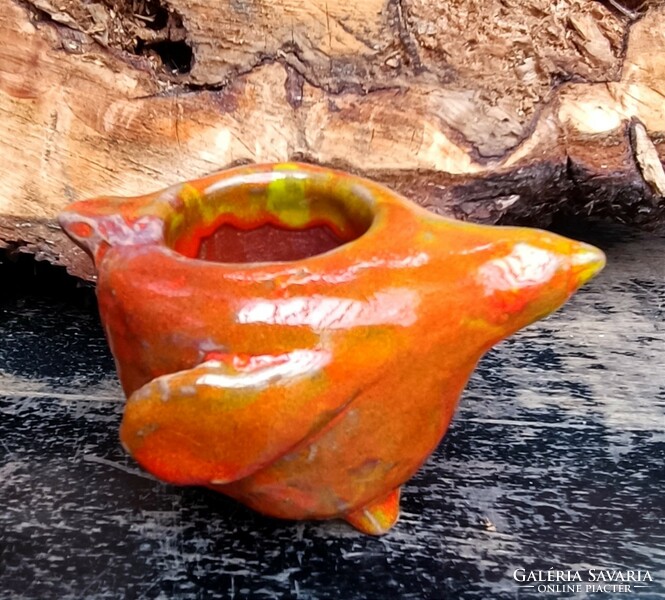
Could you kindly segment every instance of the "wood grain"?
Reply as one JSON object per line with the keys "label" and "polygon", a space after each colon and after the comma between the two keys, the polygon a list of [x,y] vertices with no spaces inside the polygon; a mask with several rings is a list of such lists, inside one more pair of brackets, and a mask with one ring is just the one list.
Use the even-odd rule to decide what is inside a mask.
{"label": "wood grain", "polygon": [[[107,0],[91,3],[74,0],[0,0],[0,155],[4,157],[0,182],[0,214],[16,223],[50,222],[68,201],[104,194],[137,195],[240,162],[298,159],[338,167],[380,180],[434,211],[476,221],[547,224],[555,213],[593,214],[653,228],[665,219],[662,184],[665,130],[665,6],[645,3],[644,13],[619,11],[610,3],[593,0],[457,1],[385,0],[352,3],[335,0],[280,1],[214,0]],[[48,259],[60,260],[79,276],[90,277],[89,267],[59,238]],[[25,240],[24,251],[44,242],[37,236]]]}

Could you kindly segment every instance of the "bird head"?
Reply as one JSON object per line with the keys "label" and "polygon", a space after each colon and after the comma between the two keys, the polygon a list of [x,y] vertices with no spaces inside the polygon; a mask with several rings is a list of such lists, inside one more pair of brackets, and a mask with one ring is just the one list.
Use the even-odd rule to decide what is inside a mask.
{"label": "bird head", "polygon": [[604,253],[593,246],[542,230],[516,227],[491,227],[439,220],[438,231],[446,230],[449,242],[443,256],[455,281],[463,282],[464,289],[458,291],[463,303],[460,312],[466,335],[477,341],[483,351],[505,337],[553,312],[568,300],[573,293],[601,270],[605,264]]}

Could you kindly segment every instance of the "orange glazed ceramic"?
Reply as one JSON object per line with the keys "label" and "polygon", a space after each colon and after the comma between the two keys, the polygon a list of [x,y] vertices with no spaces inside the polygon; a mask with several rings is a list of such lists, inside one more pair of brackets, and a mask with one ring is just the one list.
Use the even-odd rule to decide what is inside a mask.
{"label": "orange glazed ceramic", "polygon": [[560,307],[576,289],[604,267],[604,255],[595,248],[540,230],[476,225],[438,217],[373,182],[335,171],[302,164],[244,166],[134,199],[102,198],[72,204],[59,218],[64,230],[93,257],[98,273],[97,291],[101,316],[127,399],[120,435],[124,447],[148,472],[177,485],[204,485],[235,498],[264,514],[290,519],[344,519],[366,533],[384,534],[398,519],[400,488],[418,469],[444,436],[462,391],[479,358],[496,342]]}

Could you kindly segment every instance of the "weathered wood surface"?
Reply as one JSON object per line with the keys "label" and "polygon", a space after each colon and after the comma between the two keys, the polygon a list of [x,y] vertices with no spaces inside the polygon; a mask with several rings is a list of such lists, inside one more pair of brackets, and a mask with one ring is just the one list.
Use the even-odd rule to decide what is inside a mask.
{"label": "weathered wood surface", "polygon": [[[649,569],[654,581],[646,590],[610,597],[649,600],[665,598],[665,271],[665,239],[607,226],[586,236],[608,250],[609,268],[560,312],[496,348],[482,361],[469,386],[448,437],[420,473],[404,489],[402,518],[393,531],[381,539],[366,538],[343,523],[292,523],[266,519],[208,490],[173,488],[150,479],[121,451],[116,434],[122,407],[121,394],[90,294],[63,293],[56,299],[23,294],[8,265],[0,273],[16,286],[3,286],[0,314],[0,596],[15,598],[185,598],[504,599],[546,597],[518,589],[511,576],[515,568],[568,569],[606,568]],[[609,595],[583,593],[556,596],[595,600]]]}
{"label": "weathered wood surface", "polygon": [[545,223],[559,210],[654,226],[665,220],[665,101],[665,6],[660,2],[624,0],[367,0],[359,3],[340,0],[102,0],[0,0],[0,242],[68,266],[74,274],[91,278],[90,266],[59,232],[48,229],[59,209],[72,200],[103,194],[134,195],[208,173],[234,162],[298,159],[344,168],[382,181],[435,211],[483,222],[512,221]]}

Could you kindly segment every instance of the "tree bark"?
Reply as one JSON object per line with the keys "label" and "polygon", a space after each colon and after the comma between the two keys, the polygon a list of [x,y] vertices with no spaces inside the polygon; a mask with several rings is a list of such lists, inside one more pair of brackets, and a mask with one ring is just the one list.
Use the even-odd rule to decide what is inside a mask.
{"label": "tree bark", "polygon": [[665,8],[661,2],[631,3],[625,0],[375,0],[98,0],[0,0],[0,243],[64,265],[75,275],[92,279],[90,265],[53,224],[57,212],[70,201],[103,194],[136,195],[208,173],[231,164],[296,159],[342,168],[383,182],[434,211],[480,222],[514,222],[544,225],[556,214],[604,216],[642,226],[659,226],[665,219]]}

